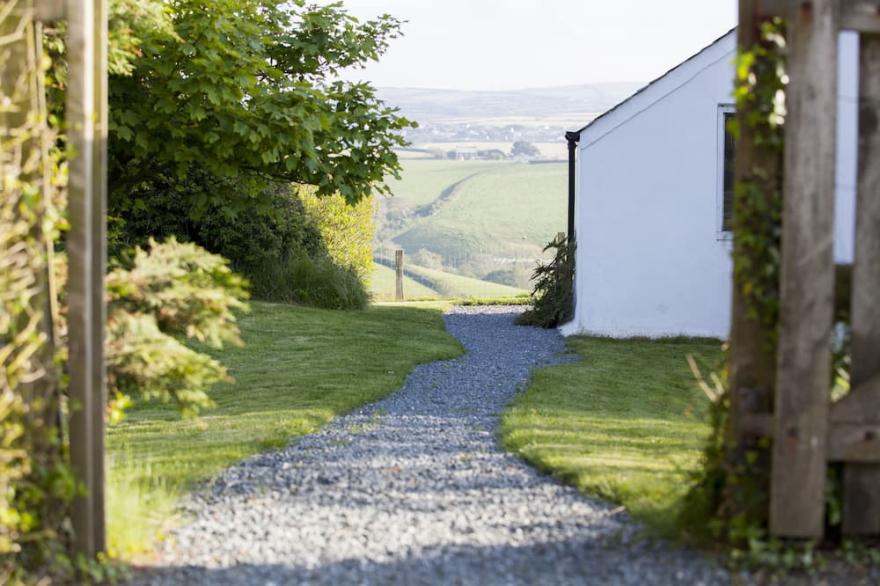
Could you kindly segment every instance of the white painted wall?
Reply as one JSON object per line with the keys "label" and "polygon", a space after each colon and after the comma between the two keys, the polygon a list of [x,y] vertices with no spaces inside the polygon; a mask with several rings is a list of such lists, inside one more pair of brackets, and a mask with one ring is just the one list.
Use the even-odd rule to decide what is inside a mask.
{"label": "white painted wall", "polygon": [[[617,337],[689,335],[727,338],[730,320],[731,280],[730,239],[720,231],[719,171],[719,108],[731,103],[735,33],[731,33],[582,131],[578,156],[576,294],[575,320],[561,328],[565,335],[577,333]],[[838,232],[834,241],[838,260],[851,260],[853,247],[855,163],[855,100],[857,84],[857,41],[844,37],[841,44],[842,53],[840,129],[841,140],[838,169]]]}

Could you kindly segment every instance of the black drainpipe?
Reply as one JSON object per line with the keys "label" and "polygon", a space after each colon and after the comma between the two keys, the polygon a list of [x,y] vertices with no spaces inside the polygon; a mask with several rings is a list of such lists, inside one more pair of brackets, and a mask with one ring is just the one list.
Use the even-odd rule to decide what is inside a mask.
{"label": "black drainpipe", "polygon": [[575,195],[576,173],[576,148],[580,138],[580,132],[565,132],[565,137],[568,143],[568,226],[567,235],[569,243],[574,240],[575,232]]}

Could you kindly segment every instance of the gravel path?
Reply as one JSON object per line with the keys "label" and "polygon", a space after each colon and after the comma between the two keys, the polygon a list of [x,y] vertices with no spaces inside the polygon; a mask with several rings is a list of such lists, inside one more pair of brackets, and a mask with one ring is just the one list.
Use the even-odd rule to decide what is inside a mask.
{"label": "gravel path", "polygon": [[222,473],[207,489],[186,503],[193,521],[175,531],[152,568],[140,574],[139,581],[154,584],[481,584],[729,584],[728,575],[699,555],[631,539],[636,527],[621,511],[549,479],[497,447],[495,433],[500,412],[527,378],[531,368],[557,359],[565,344],[555,331],[513,326],[514,308],[457,308],[446,316],[447,327],[468,349],[465,357],[416,367],[400,390],[387,399],[336,420],[318,433],[298,440],[284,450],[252,457]]}

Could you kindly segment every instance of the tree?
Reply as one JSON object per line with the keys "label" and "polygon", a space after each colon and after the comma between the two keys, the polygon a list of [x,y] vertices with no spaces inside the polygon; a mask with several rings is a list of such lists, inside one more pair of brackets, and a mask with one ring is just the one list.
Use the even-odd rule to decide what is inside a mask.
{"label": "tree", "polygon": [[511,156],[516,157],[522,157],[531,158],[541,156],[540,150],[532,143],[525,141],[517,141],[513,143],[511,150]]}
{"label": "tree", "polygon": [[[339,194],[352,203],[374,192],[387,193],[384,176],[398,176],[400,168],[394,149],[405,144],[401,130],[414,125],[378,99],[370,84],[339,81],[338,72],[379,58],[390,40],[400,35],[400,21],[386,15],[362,23],[347,14],[340,2],[324,6],[306,6],[304,0],[170,0],[164,3],[170,26],[142,26],[133,15],[127,27],[137,46],[128,67],[117,67],[111,81],[110,212],[119,219],[148,214],[156,197],[184,198],[191,221],[200,219],[209,208],[228,215],[271,212],[271,201],[263,196],[272,181],[315,185],[319,195]],[[227,189],[233,182],[239,189]]]}

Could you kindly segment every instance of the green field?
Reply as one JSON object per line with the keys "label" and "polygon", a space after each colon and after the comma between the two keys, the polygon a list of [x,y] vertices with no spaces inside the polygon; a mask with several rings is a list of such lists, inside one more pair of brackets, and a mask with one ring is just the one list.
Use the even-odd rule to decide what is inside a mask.
{"label": "green field", "polygon": [[422,251],[439,256],[443,265],[431,268],[480,280],[490,280],[529,290],[528,279],[536,259],[542,256],[542,249],[557,233],[565,229],[567,193],[566,189],[567,165],[563,163],[532,164],[506,161],[454,161],[403,160],[402,180],[390,182],[395,197],[380,201],[378,216],[377,254],[388,258],[393,249],[402,248],[410,259]]}
{"label": "green field", "polygon": [[404,160],[400,181],[392,179],[389,184],[394,195],[394,199],[403,201],[411,205],[419,206],[429,204],[435,200],[447,187],[472,175],[489,172],[496,170],[504,162],[484,161],[462,161],[422,160]]}
{"label": "green field", "polygon": [[549,367],[535,371],[526,391],[517,397],[503,417],[501,433],[504,445],[541,469],[585,491],[624,505],[629,512],[663,535],[674,535],[681,500],[688,488],[688,475],[698,468],[709,427],[707,419],[708,399],[697,387],[686,361],[687,354],[693,355],[704,371],[717,367],[721,357],[721,343],[717,341],[689,340],[619,340],[588,338],[569,338],[567,347],[583,357],[580,362]]}
{"label": "green field", "polygon": [[[394,299],[396,290],[396,275],[395,270],[379,263],[375,263],[372,275],[370,281],[370,289],[374,299],[379,300],[389,300]],[[441,296],[439,292],[420,283],[409,277],[404,276],[404,294],[407,299],[437,298]]]}
{"label": "green field", "polygon": [[432,285],[432,289],[436,290],[442,297],[466,298],[477,297],[514,297],[528,294],[526,290],[443,271],[410,265],[407,271],[423,280],[429,281]]}
{"label": "green field", "polygon": [[112,553],[128,557],[143,551],[172,516],[178,498],[198,482],[206,480],[218,471],[256,452],[282,447],[298,436],[311,433],[339,414],[379,399],[398,388],[415,364],[458,356],[462,346],[446,332],[440,311],[426,305],[373,307],[364,311],[335,311],[253,302],[253,311],[240,320],[245,347],[213,352],[229,369],[235,383],[220,385],[210,393],[217,406],[198,419],[182,420],[172,406],[140,406],[124,422],[110,426],[108,437],[108,517]]}

